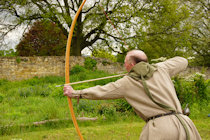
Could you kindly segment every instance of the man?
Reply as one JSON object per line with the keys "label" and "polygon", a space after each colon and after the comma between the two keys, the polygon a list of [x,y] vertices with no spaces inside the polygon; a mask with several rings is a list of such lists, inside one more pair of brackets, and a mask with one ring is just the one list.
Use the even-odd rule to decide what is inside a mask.
{"label": "man", "polygon": [[146,55],[143,51],[137,50],[133,50],[128,52],[125,58],[125,67],[129,74],[114,82],[109,83],[103,86],[97,86],[89,88],[82,90],[75,90],[70,86],[64,86],[64,95],[73,98],[80,98],[97,100],[104,99],[112,99],[125,98],[130,105],[134,108],[136,113],[144,120],[147,122],[140,136],[140,140],[183,140],[187,139],[194,140],[200,140],[201,138],[196,128],[191,120],[186,116],[180,113],[182,112],[180,103],[177,97],[176,93],[171,77],[182,71],[187,67],[188,63],[186,59],[181,57],[175,57],[168,60],[164,62],[158,63],[155,65],[151,65],[147,62],[148,60]]}

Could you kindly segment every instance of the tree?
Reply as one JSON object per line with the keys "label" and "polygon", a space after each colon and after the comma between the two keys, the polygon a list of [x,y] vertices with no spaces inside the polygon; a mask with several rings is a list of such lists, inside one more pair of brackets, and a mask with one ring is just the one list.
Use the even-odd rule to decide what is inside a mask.
{"label": "tree", "polygon": [[[99,42],[109,47],[112,51],[124,53],[117,48],[123,42],[121,38],[125,39],[130,48],[135,47],[138,43],[134,42],[134,39],[138,39],[137,42],[141,42],[145,39],[145,35],[150,36],[157,34],[155,30],[147,34],[148,30],[144,31],[144,29],[148,29],[151,25],[154,17],[158,21],[158,14],[164,14],[171,11],[164,10],[166,6],[161,7],[164,2],[156,0],[155,1],[145,0],[141,1],[137,0],[109,0],[99,1],[101,0],[87,3],[83,9],[83,10],[78,18],[73,38],[72,45],[72,55],[81,55],[81,50],[86,47],[93,51],[96,43]],[[5,13],[6,13],[15,17],[14,24],[10,25],[11,24],[2,25],[5,30],[6,26],[9,30],[6,33],[11,30],[22,24],[31,24],[34,20],[43,19],[47,19],[57,24],[66,36],[68,36],[68,30],[71,24],[73,18],[82,0],[16,0],[18,1],[10,0],[5,1],[0,1],[0,10]],[[103,8],[113,23],[118,29],[121,35],[120,35],[113,29],[112,25],[108,22],[106,17],[103,13]],[[172,22],[171,25],[173,26],[167,25],[165,28],[167,29],[161,28],[163,34],[177,25]],[[176,1],[173,11],[175,10],[180,11],[180,6],[178,6]],[[169,0],[165,0],[165,3],[172,5],[174,3]],[[179,25],[182,19],[176,21]],[[164,17],[165,18],[170,17],[170,13],[169,15]],[[164,19],[165,21],[168,19]],[[121,46],[125,47],[124,45]]]}
{"label": "tree", "polygon": [[193,55],[196,59],[195,60],[196,64],[206,66],[210,66],[210,43],[210,32],[209,28],[210,24],[209,15],[209,4],[210,6],[209,0],[190,0],[188,5],[191,11],[190,21],[192,22],[193,29],[192,27],[191,31],[190,40],[191,44],[190,49],[192,49],[193,52],[192,57]]}
{"label": "tree", "polygon": [[[160,1],[152,2],[148,5],[150,10],[145,13],[140,11],[139,11],[138,15],[142,18],[141,19],[138,23],[136,29],[138,30],[137,32],[135,42],[138,44],[133,44],[133,46],[137,45],[139,49],[143,50],[147,53],[149,58],[152,59],[161,57],[165,57],[169,58],[178,55],[184,56],[189,55],[184,50],[189,47],[190,43],[189,41],[191,25],[190,23],[186,21],[189,17],[190,14],[188,9],[185,4],[182,3],[178,0],[169,1],[167,0],[163,0],[165,1]],[[143,25],[138,28],[139,24]]]}
{"label": "tree", "polygon": [[[81,50],[87,47],[92,51],[97,52],[96,50],[100,43],[100,47],[106,47],[110,51],[119,53],[118,60],[122,60],[125,54],[129,49],[136,48],[144,50],[151,59],[163,56],[166,57],[172,57],[176,55],[180,55],[188,57],[195,53],[202,58],[206,61],[209,55],[208,46],[208,32],[205,33],[206,38],[201,38],[199,31],[203,33],[204,29],[198,26],[195,18],[199,13],[198,9],[202,9],[203,6],[193,8],[193,1],[201,4],[204,2],[204,6],[208,8],[208,1],[202,0],[185,1],[179,0],[141,0],[143,1],[135,0],[96,0],[94,1],[87,1],[81,13],[78,18],[73,37],[72,44],[71,55],[81,55]],[[9,0],[5,1],[0,1],[0,16],[5,18],[0,18],[1,22],[0,30],[0,34],[4,35],[10,31],[23,24],[32,25],[30,24],[37,20],[44,19],[55,23],[62,31],[67,38],[72,20],[82,0]],[[14,20],[9,22],[13,24],[4,24],[3,20],[8,19],[8,16],[12,16]],[[201,26],[204,26],[206,31],[208,31],[208,22],[206,22]],[[112,22],[111,24],[103,12],[103,8]],[[204,10],[206,14],[201,15],[208,17],[208,10]],[[113,28],[112,24],[116,27],[118,31]],[[198,20],[198,16],[197,19],[201,24],[203,20]],[[205,44],[205,50],[201,47]],[[197,12],[193,12],[193,10],[198,10]],[[199,27],[200,30],[194,28]],[[124,39],[127,45],[124,44]]]}
{"label": "tree", "polygon": [[[50,21],[55,23],[63,32],[66,37],[68,36],[68,31],[70,27],[72,20],[82,1],[83,0],[15,0],[17,1],[12,0],[0,1],[0,7],[1,17],[5,17],[1,19],[1,35],[5,36],[9,32],[22,25],[31,25],[34,21],[42,19],[46,19]],[[102,41],[108,42],[106,37],[108,36],[114,39],[119,41],[120,39],[115,35],[110,34],[107,30],[110,26],[107,22],[107,20],[100,8],[99,4],[103,6],[105,10],[109,15],[109,16],[116,19],[121,23],[127,22],[132,16],[132,13],[127,14],[122,12],[124,10],[129,8],[130,4],[129,0],[118,0],[120,1],[108,0],[102,1],[98,1],[90,2],[85,5],[82,11],[77,20],[77,24],[76,25],[72,42],[72,52],[71,50],[72,55],[81,55],[81,50],[87,47],[93,50],[93,44],[98,41]],[[10,16],[10,20],[9,24],[4,22]],[[115,22],[115,26],[119,23]],[[121,19],[121,15],[123,18]]]}
{"label": "tree", "polygon": [[24,34],[23,38],[17,46],[16,49],[19,56],[53,56],[58,56],[65,55],[66,37],[62,32],[60,28],[58,28],[56,24],[48,21],[36,21],[32,26],[28,32]]}

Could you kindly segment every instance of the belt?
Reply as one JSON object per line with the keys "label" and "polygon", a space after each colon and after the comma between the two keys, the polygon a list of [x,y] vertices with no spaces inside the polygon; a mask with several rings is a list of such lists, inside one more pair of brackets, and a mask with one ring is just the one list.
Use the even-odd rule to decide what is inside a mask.
{"label": "belt", "polygon": [[180,112],[172,112],[174,111],[167,113],[163,114],[159,114],[148,118],[147,117],[146,122],[148,122],[153,119],[155,119],[161,117],[170,115],[181,114]]}

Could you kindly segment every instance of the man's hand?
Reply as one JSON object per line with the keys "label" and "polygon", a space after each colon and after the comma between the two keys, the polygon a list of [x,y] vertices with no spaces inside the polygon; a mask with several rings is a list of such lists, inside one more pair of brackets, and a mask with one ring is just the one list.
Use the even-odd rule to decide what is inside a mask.
{"label": "man's hand", "polygon": [[64,92],[64,96],[68,96],[68,97],[72,98],[73,88],[69,85],[64,85],[64,90],[63,88]]}

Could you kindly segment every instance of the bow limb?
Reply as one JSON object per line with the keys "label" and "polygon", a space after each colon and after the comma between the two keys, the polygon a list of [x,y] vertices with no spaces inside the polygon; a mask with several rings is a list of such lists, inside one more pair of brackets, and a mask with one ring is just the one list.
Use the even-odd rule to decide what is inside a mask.
{"label": "bow limb", "polygon": [[[84,0],[80,6],[75,16],[73,21],[72,22],[68,38],[66,49],[65,67],[65,82],[66,84],[70,83],[69,67],[69,63],[70,51],[71,44],[74,28],[78,17],[86,1],[87,0]],[[71,99],[72,98],[66,97],[68,98],[68,102],[72,118],[73,123],[80,138],[80,140],[83,140],[83,138],[81,134],[80,130],[77,123],[75,115],[73,109],[73,105]]]}

